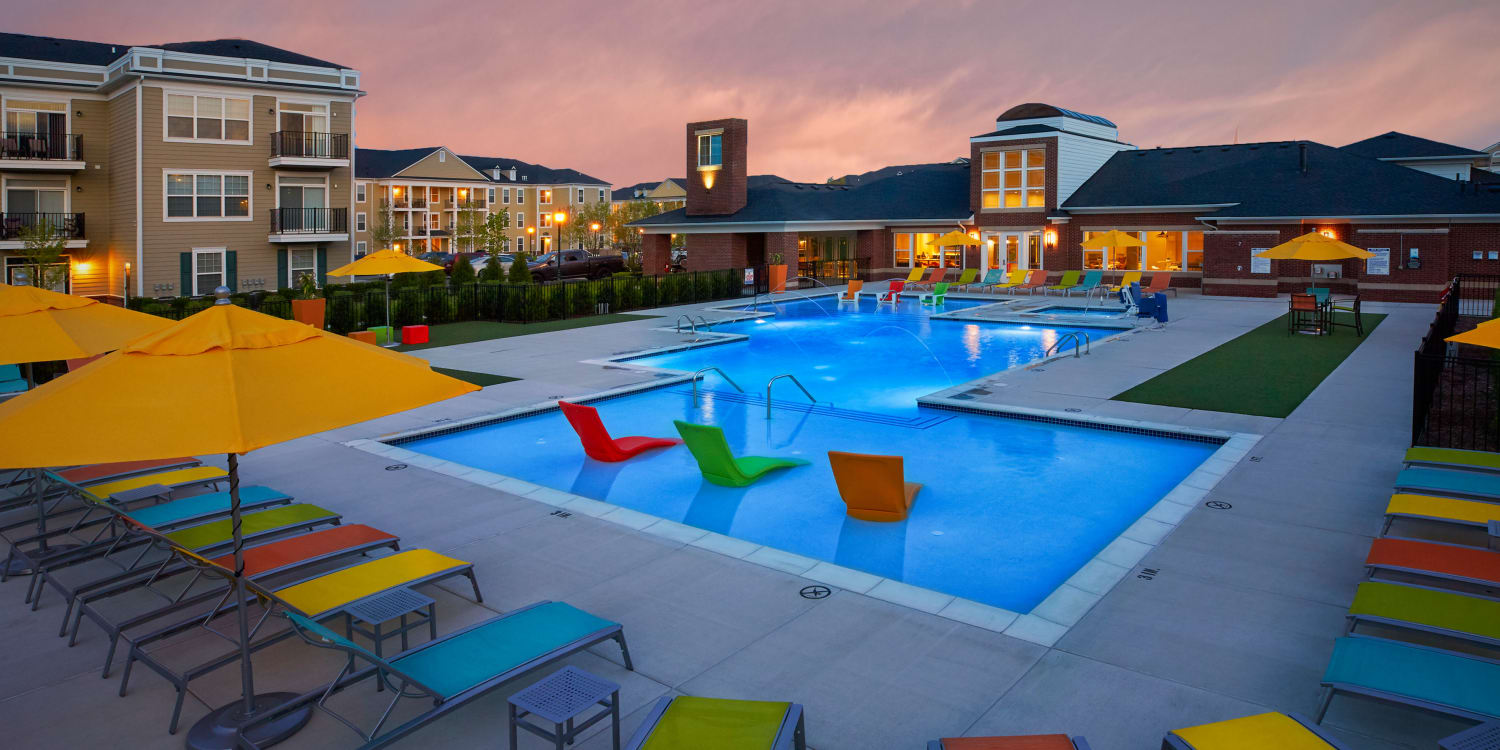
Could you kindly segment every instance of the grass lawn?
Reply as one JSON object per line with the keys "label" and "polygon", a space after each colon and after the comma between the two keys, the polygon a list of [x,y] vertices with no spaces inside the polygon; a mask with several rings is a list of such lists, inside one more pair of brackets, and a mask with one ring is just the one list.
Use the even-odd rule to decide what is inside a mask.
{"label": "grass lawn", "polygon": [[433,371],[442,374],[483,387],[508,382],[519,380],[519,378],[478,372],[436,367],[431,367]]}
{"label": "grass lawn", "polygon": [[429,332],[429,343],[395,347],[397,351],[411,351],[509,337],[653,318],[660,316],[617,313],[531,323],[505,323],[486,321],[471,321],[431,326]]}
{"label": "grass lawn", "polygon": [[[1362,341],[1351,328],[1338,327],[1334,336],[1317,336],[1286,333],[1286,315],[1274,320],[1120,394],[1114,400],[1282,418],[1288,416]],[[1367,313],[1362,316],[1367,337],[1383,319],[1385,315]],[[1339,313],[1340,320],[1348,320],[1347,314]]]}

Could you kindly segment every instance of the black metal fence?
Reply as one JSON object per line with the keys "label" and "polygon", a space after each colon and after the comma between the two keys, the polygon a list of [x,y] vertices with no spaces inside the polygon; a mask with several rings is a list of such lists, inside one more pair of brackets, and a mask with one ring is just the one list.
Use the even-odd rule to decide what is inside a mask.
{"label": "black metal fence", "polygon": [[1444,340],[1475,318],[1486,320],[1496,317],[1500,276],[1463,275],[1454,279],[1445,291],[1436,316],[1414,355],[1413,390],[1412,445],[1494,451],[1500,450],[1500,360],[1495,356],[1457,356],[1457,348]]}
{"label": "black metal fence", "polygon": [[[395,286],[390,290],[389,313],[390,325],[437,324],[478,320],[527,323],[746,297],[754,293],[743,268],[652,276],[620,275],[601,279],[539,284],[511,284],[492,281],[458,285],[443,283]],[[327,329],[340,334],[386,324],[387,298],[383,282],[325,286]],[[131,298],[130,308],[178,320],[213,305],[211,297],[162,299]],[[292,318],[292,301],[278,293],[254,292],[232,296],[237,305],[285,319]]]}

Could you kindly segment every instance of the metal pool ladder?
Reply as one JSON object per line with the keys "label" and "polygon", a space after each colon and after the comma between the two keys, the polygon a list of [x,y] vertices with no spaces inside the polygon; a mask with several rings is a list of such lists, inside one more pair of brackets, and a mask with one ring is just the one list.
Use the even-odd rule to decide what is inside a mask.
{"label": "metal pool ladder", "polygon": [[813,404],[818,402],[807,389],[800,382],[793,374],[787,373],[775,376],[767,382],[766,391],[766,418],[770,419],[772,415],[772,385],[778,380],[784,378],[789,378],[804,394]]}
{"label": "metal pool ladder", "polygon": [[[1065,334],[1060,338],[1044,352],[1044,358],[1059,352],[1062,345],[1071,340],[1074,344],[1074,355],[1076,359],[1081,356],[1077,347],[1081,342],[1086,346],[1085,354],[1091,353],[1091,342],[1087,333],[1083,332],[1070,332]],[[1080,336],[1082,337],[1082,342],[1078,341]]]}
{"label": "metal pool ladder", "polygon": [[697,323],[701,323],[706,328],[710,327],[709,322],[702,316],[693,316],[686,314],[682,314],[677,317],[674,327],[677,333],[681,334],[681,323],[685,320],[688,322],[691,333],[696,336]]}
{"label": "metal pool ladder", "polygon": [[695,410],[699,405],[699,395],[698,386],[701,376],[705,373],[711,371],[718,373],[721,377],[738,391],[744,393],[743,389],[723,371],[717,367],[710,366],[700,369],[693,374],[693,401]]}

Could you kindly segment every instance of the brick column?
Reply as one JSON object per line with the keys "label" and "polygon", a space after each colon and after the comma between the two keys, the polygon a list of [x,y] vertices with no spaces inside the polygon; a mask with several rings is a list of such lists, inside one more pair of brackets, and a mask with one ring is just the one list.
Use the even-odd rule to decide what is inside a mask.
{"label": "brick column", "polygon": [[889,230],[883,228],[872,230],[861,230],[857,232],[854,255],[858,262],[860,269],[865,271],[876,268],[890,268],[894,266],[893,255],[893,244]]}
{"label": "brick column", "polygon": [[645,275],[653,275],[662,273],[670,259],[670,234],[647,234],[642,236],[642,270]]}

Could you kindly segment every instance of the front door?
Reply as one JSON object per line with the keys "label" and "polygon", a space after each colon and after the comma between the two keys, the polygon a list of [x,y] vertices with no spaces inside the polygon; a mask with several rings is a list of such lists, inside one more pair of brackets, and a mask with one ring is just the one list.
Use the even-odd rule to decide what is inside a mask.
{"label": "front door", "polygon": [[284,182],[280,185],[279,204],[284,229],[317,232],[326,231],[327,221],[326,212],[326,187],[322,184],[288,184]]}
{"label": "front door", "polygon": [[1018,270],[1031,270],[1043,268],[1041,236],[1039,232],[1010,232],[989,235],[985,241],[984,270],[997,268],[1007,272]]}

